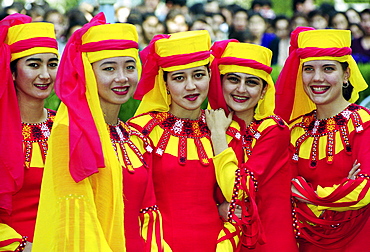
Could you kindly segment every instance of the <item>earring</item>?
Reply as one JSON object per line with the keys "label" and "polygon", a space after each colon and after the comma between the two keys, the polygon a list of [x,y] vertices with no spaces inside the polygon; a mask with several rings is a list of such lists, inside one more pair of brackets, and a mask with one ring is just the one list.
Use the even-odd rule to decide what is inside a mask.
{"label": "earring", "polygon": [[343,88],[348,88],[349,86],[349,81],[348,83],[347,81],[343,83]]}
{"label": "earring", "polygon": [[263,96],[261,96],[260,99],[261,100],[265,97]]}
{"label": "earring", "polygon": [[167,92],[168,96],[170,93],[170,91],[168,89]]}

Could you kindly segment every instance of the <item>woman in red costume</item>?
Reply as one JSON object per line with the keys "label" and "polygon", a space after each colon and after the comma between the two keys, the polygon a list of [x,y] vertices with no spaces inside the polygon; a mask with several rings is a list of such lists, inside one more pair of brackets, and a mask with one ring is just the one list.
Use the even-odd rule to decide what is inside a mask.
{"label": "woman in red costume", "polygon": [[56,80],[56,93],[62,100],[50,140],[50,145],[41,192],[39,214],[37,219],[33,251],[97,251],[126,251],[130,252],[151,251],[171,251],[162,241],[161,216],[156,205],[151,175],[151,149],[147,140],[142,134],[118,119],[120,106],[130,98],[136,88],[141,69],[138,53],[138,36],[134,25],[120,23],[114,24],[106,24],[104,14],[100,13],[87,24],[73,34],[66,46]]}
{"label": "woman in red costume", "polygon": [[53,24],[39,22],[31,23],[31,17],[20,14],[13,14],[0,21],[0,28],[1,40],[0,53],[1,57],[0,64],[2,79],[0,105],[0,135],[0,143],[1,147],[0,158],[0,251],[22,251],[27,242],[27,252],[30,249],[33,239],[42,178],[45,159],[48,148],[48,140],[55,115],[55,111],[44,108],[44,101],[50,94],[53,88],[58,65],[58,51]]}
{"label": "woman in red costume", "polygon": [[295,222],[300,251],[332,251],[339,252],[369,251],[368,238],[370,231],[370,194],[369,189],[370,159],[370,145],[366,144],[370,138],[370,110],[353,103],[359,98],[358,93],[368,87],[351,55],[350,43],[351,36],[349,31],[339,30],[316,30],[305,27],[301,27],[292,32],[290,54],[280,75],[277,82],[277,104],[276,113],[291,123],[291,158],[295,168],[295,178],[292,182],[292,192],[295,199]]}
{"label": "woman in red costume", "polygon": [[[228,224],[224,227],[235,226],[236,234],[234,245],[226,240],[230,247],[230,251],[299,251],[294,237],[290,191],[291,171],[288,164],[289,129],[283,120],[273,113],[275,97],[275,88],[270,74],[272,70],[270,66],[272,52],[264,47],[247,43],[240,43],[235,40],[226,40],[215,43],[211,48],[214,58],[211,64],[212,75],[209,96],[210,106],[214,109],[206,112],[207,123],[212,135],[212,140],[215,157],[213,159],[216,169],[217,180],[229,204]],[[241,206],[242,216],[240,220],[236,217],[235,212],[237,206]]]}
{"label": "woman in red costume", "polygon": [[143,74],[134,98],[142,99],[135,118],[130,119],[129,123],[150,138],[154,147],[153,162],[153,177],[158,206],[163,216],[164,239],[175,252],[212,252],[216,250],[217,237],[222,227],[222,222],[219,217],[214,194],[216,186],[216,180],[212,158],[213,154],[210,138],[210,134],[205,121],[205,115],[200,106],[206,98],[208,92],[210,75],[208,67],[210,56],[210,36],[206,30],[175,33],[168,35],[157,35],[141,54],[143,63]]}

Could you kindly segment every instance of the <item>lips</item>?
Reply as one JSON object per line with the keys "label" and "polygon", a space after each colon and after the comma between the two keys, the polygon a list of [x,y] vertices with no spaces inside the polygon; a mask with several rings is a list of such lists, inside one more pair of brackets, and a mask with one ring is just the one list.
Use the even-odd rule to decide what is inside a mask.
{"label": "lips", "polygon": [[198,96],[199,98],[199,94],[192,94],[184,96],[184,98],[190,101],[194,101],[197,100]]}
{"label": "lips", "polygon": [[232,99],[236,102],[239,103],[243,103],[249,100],[249,97],[244,96],[232,95],[231,94]]}
{"label": "lips", "polygon": [[330,87],[331,86],[310,86],[311,89],[314,94],[322,94],[326,92]]}
{"label": "lips", "polygon": [[35,87],[41,90],[45,90],[49,88],[48,87],[51,85],[49,84],[34,84]]}
{"label": "lips", "polygon": [[125,95],[127,94],[129,90],[129,86],[125,86],[127,87],[115,87],[111,89],[115,94],[120,95]]}

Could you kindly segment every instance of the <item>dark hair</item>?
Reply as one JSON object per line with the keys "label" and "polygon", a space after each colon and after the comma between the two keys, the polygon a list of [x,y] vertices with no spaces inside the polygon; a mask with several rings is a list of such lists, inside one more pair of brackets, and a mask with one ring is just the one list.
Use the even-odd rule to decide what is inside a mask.
{"label": "dark hair", "polygon": [[[353,90],[354,87],[353,86],[348,79],[348,86],[346,87],[342,87],[342,94],[345,99],[346,100],[348,101],[351,97]],[[349,65],[348,62],[339,62],[344,72],[345,71],[347,70]]]}
{"label": "dark hair", "polygon": [[15,60],[10,63],[10,68],[12,73],[16,73],[17,71],[17,62],[20,60],[18,59]]}

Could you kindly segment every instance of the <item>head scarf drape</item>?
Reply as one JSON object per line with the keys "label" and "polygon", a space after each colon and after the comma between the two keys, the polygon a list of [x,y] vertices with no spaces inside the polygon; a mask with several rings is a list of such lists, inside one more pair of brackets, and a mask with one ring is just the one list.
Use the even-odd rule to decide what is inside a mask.
{"label": "head scarf drape", "polygon": [[298,27],[291,35],[291,44],[289,50],[289,55],[276,83],[277,90],[276,97],[276,108],[275,113],[279,115],[285,120],[289,122],[300,116],[308,113],[317,108],[316,105],[312,102],[303,89],[302,74],[302,64],[308,61],[317,60],[334,60],[340,62],[346,62],[349,64],[350,74],[349,80],[354,88],[349,102],[355,103],[359,97],[359,92],[366,89],[367,85],[356,63],[351,55],[351,51],[350,47],[351,41],[351,35],[349,30],[315,30],[309,27]]}
{"label": "head scarf drape", "polygon": [[272,68],[270,67],[271,63],[272,52],[267,48],[257,45],[246,43],[240,43],[235,40],[224,40],[226,41],[215,42],[211,49],[213,59],[211,65],[211,72],[212,72],[210,89],[208,97],[212,109],[223,108],[228,114],[229,110],[223,95],[221,79],[220,75],[233,72],[239,72],[254,75],[266,81],[267,83],[267,89],[263,99],[260,99],[255,110],[255,114],[254,117],[258,120],[262,119],[273,114],[275,101],[275,89],[273,81],[270,75]]}
{"label": "head scarf drape", "polygon": [[56,41],[54,31],[54,27],[52,24],[39,22],[31,23],[31,17],[17,13],[8,16],[0,21],[0,68],[2,80],[0,86],[0,146],[2,146],[0,153],[0,207],[10,213],[12,208],[11,203],[11,196],[20,189],[23,183],[24,171],[24,163],[22,141],[22,127],[20,113],[14,83],[10,66],[11,61],[38,53],[53,53],[58,54]]}
{"label": "head scarf drape", "polygon": [[169,107],[171,103],[171,97],[167,94],[166,87],[163,76],[163,71],[173,71],[207,65],[211,56],[209,50],[211,41],[208,31],[202,30],[198,31],[191,31],[183,32],[167,35],[161,34],[154,37],[150,43],[140,54],[143,64],[143,73],[134,96],[135,99],[142,100],[136,112],[136,115],[152,111],[157,111],[164,112],[169,111]]}

